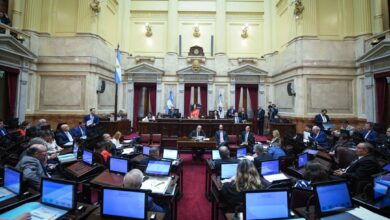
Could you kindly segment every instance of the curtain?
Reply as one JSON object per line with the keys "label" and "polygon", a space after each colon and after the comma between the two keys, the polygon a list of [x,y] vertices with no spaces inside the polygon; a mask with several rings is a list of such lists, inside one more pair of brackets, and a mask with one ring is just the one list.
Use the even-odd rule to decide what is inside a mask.
{"label": "curtain", "polygon": [[133,126],[135,130],[137,128],[138,116],[139,105],[141,104],[141,98],[142,86],[134,86],[134,93],[133,110]]}
{"label": "curtain", "polygon": [[202,86],[204,87],[199,87],[200,91],[200,96],[202,107],[201,111],[204,116],[206,117],[207,115],[207,86]]}
{"label": "curtain", "polygon": [[7,90],[8,98],[9,104],[8,102],[9,112],[9,117],[12,118],[15,116],[15,112],[16,96],[17,85],[18,73],[8,73],[6,74],[7,82]]}
{"label": "curtain", "polygon": [[253,114],[253,131],[257,131],[258,127],[257,129],[258,124],[257,121],[256,114],[258,103],[258,88],[257,86],[255,87],[249,87],[248,89],[250,102]]}
{"label": "curtain", "polygon": [[237,112],[239,109],[240,97],[241,87],[237,86],[236,85],[235,100],[235,108]]}
{"label": "curtain", "polygon": [[382,77],[380,78],[376,78],[375,81],[376,92],[377,110],[377,123],[384,123],[385,119],[385,108],[386,98],[387,82],[386,77]]}

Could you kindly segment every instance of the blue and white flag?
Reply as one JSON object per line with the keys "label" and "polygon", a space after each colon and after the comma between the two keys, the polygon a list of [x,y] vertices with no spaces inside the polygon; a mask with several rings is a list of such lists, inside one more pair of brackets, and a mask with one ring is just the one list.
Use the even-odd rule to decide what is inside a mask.
{"label": "blue and white flag", "polygon": [[169,92],[169,97],[166,104],[165,113],[168,114],[170,108],[171,109],[173,107],[174,107],[173,95],[173,91],[171,89]]}
{"label": "blue and white flag", "polygon": [[223,103],[223,96],[221,92],[220,92],[218,97],[217,110],[219,114],[220,118],[224,118]]}
{"label": "blue and white flag", "polygon": [[121,82],[121,73],[120,58],[120,53],[119,46],[118,44],[117,53],[116,59],[115,72],[115,82],[116,84],[120,84]]}

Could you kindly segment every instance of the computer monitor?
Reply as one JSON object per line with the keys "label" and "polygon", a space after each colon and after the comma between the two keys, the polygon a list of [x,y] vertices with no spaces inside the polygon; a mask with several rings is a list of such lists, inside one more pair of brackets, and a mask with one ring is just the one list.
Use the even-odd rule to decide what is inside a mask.
{"label": "computer monitor", "polygon": [[329,122],[324,124],[323,123],[324,130],[329,130],[333,127],[333,123]]}
{"label": "computer monitor", "polygon": [[317,206],[318,212],[321,216],[325,216],[334,214],[346,211],[353,208],[353,204],[351,198],[347,183],[346,181],[338,181],[334,182],[330,182],[314,185],[314,188],[317,200]]}
{"label": "computer monitor", "polygon": [[4,169],[4,188],[5,188],[17,195],[21,193],[22,174],[22,173],[14,168],[7,166],[5,166]]}
{"label": "computer monitor", "polygon": [[279,160],[268,160],[270,161],[265,161],[261,162],[261,168],[260,166],[261,174],[261,175],[265,176],[266,175],[276,174],[280,172],[279,165]]}
{"label": "computer monitor", "polygon": [[174,149],[164,149],[163,152],[163,158],[167,159],[176,160],[178,157],[178,150]]}
{"label": "computer monitor", "polygon": [[298,162],[297,164],[298,168],[302,168],[307,164],[308,160],[308,153],[301,153],[303,154],[299,154],[298,157]]}
{"label": "computer monitor", "polygon": [[248,220],[261,219],[284,219],[289,218],[289,203],[288,199],[289,197],[289,193],[287,189],[279,189],[281,190],[253,191],[249,191],[245,193],[245,198],[244,219]]}
{"label": "computer monitor", "polygon": [[149,160],[145,172],[146,175],[157,176],[169,176],[170,169],[171,167],[172,161],[164,160]]}
{"label": "computer monitor", "polygon": [[69,210],[76,208],[76,184],[73,182],[44,177],[42,177],[41,186],[41,203],[47,205]]}
{"label": "computer monitor", "polygon": [[383,165],[383,170],[388,171],[390,171],[390,163],[388,165],[387,163],[384,167]]}
{"label": "computer monitor", "polygon": [[373,184],[374,200],[377,201],[381,200],[387,197],[387,199],[390,199],[390,173],[386,173],[382,174],[375,176],[373,180]]}
{"label": "computer monitor", "polygon": [[109,217],[131,219],[147,219],[147,191],[139,190],[135,190],[119,188],[103,188],[102,193],[101,216],[105,217]]}
{"label": "computer monitor", "polygon": [[219,152],[219,150],[212,150],[212,160],[220,160],[221,158]]}
{"label": "computer monitor", "polygon": [[150,147],[148,146],[143,146],[143,155],[149,156]]}
{"label": "computer monitor", "polygon": [[129,171],[129,164],[127,159],[120,158],[116,157],[110,157],[109,160],[109,171],[112,172],[116,173],[125,174]]}
{"label": "computer monitor", "polygon": [[222,163],[221,166],[221,180],[226,179],[228,179],[234,176],[236,176],[238,163]]}
{"label": "computer monitor", "polygon": [[88,150],[84,150],[83,153],[82,160],[86,163],[90,165],[94,164],[93,163],[93,154],[92,152]]}
{"label": "computer monitor", "polygon": [[247,152],[247,151],[246,147],[240,147],[242,148],[238,148],[237,151],[237,156],[236,154],[237,158],[241,158],[246,156]]}

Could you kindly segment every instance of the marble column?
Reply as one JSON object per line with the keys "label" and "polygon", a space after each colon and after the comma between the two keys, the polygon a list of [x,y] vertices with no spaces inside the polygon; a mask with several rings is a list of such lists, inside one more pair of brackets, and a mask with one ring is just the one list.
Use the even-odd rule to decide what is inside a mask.
{"label": "marble column", "polygon": [[157,112],[161,112],[164,110],[162,109],[161,108],[161,103],[163,99],[162,91],[163,93],[162,87],[163,89],[161,77],[160,75],[157,80],[156,89],[156,110],[155,114],[157,115]]}
{"label": "marble column", "polygon": [[209,81],[208,83],[207,90],[208,97],[207,98],[207,112],[215,109],[214,102],[215,104],[214,99],[214,95],[215,97],[213,90],[214,92],[214,86],[213,81]]}
{"label": "marble column", "polygon": [[383,32],[383,21],[382,4],[382,0],[374,0],[372,1],[373,11],[372,9],[373,15],[373,33],[379,33]]}
{"label": "marble column", "polygon": [[260,105],[265,109],[267,105],[266,104],[266,99],[265,90],[264,79],[260,79],[260,83],[258,85],[258,105]]}
{"label": "marble column", "polygon": [[230,89],[229,94],[230,92],[230,104],[228,108],[230,108],[230,106],[233,106],[235,109],[235,90],[236,84],[234,80],[231,80]]}
{"label": "marble column", "polygon": [[354,10],[354,14],[355,34],[358,35],[368,34],[372,32],[371,27],[371,9],[370,0],[354,0],[353,2]]}
{"label": "marble column", "polygon": [[226,40],[226,4],[225,0],[216,0],[216,36],[215,40],[216,50],[216,54],[225,54],[226,52],[226,43],[225,38]]}
{"label": "marble column", "polygon": [[272,44],[273,40],[272,35],[272,16],[271,12],[273,8],[272,7],[273,0],[264,0],[264,37],[263,41],[264,49],[264,54],[272,53]]}
{"label": "marble column", "polygon": [[185,86],[183,81],[180,81],[178,87],[177,96],[177,100],[181,100],[183,101],[178,101],[177,106],[178,104],[177,108],[178,107],[180,112],[182,113],[182,117],[186,116],[184,114],[184,94]]}
{"label": "marble column", "polygon": [[127,98],[128,104],[127,111],[128,119],[132,121],[132,125],[134,125],[133,117],[134,111],[133,113],[134,104],[133,106],[134,100],[134,84],[132,80],[130,78],[127,83]]}
{"label": "marble column", "polygon": [[365,105],[365,112],[367,120],[371,122],[375,122],[376,120],[376,99],[374,87],[374,75],[368,68],[363,71],[365,71],[364,76],[365,74],[364,84],[366,92]]}
{"label": "marble column", "polygon": [[41,16],[42,0],[26,0],[25,3],[25,8],[24,25],[24,29],[36,31],[40,31],[41,20]]}
{"label": "marble column", "polygon": [[14,0],[14,6],[12,12],[12,25],[14,28],[21,29],[23,28],[24,18],[25,13],[24,12],[25,4],[25,0]]}
{"label": "marble column", "polygon": [[168,3],[168,30],[167,47],[167,51],[173,53],[177,53],[178,37],[177,31],[178,11],[178,0],[169,0]]}
{"label": "marble column", "polygon": [[29,75],[28,66],[29,68],[29,63],[26,61],[22,60],[21,63],[22,63],[19,74],[18,81],[17,100],[15,106],[16,113],[16,117],[18,117],[20,122],[24,121],[27,107],[27,103],[28,99],[27,92],[28,83]]}

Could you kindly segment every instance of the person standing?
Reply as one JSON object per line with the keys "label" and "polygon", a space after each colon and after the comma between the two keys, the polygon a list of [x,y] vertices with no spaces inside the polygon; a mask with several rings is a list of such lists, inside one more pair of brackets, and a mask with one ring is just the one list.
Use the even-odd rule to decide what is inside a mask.
{"label": "person standing", "polygon": [[258,109],[256,115],[258,126],[258,135],[264,135],[264,124],[265,110],[260,106],[258,106]]}

